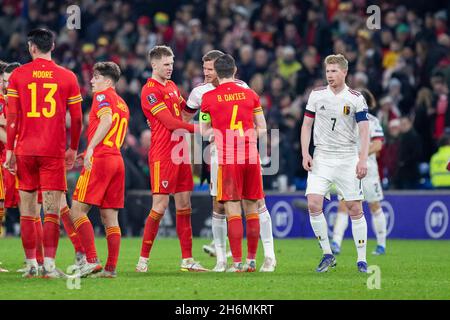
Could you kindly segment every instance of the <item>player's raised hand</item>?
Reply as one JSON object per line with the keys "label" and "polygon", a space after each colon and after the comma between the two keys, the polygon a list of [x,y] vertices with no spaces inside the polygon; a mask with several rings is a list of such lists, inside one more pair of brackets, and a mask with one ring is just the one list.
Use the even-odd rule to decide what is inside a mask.
{"label": "player's raised hand", "polygon": [[84,166],[86,170],[91,170],[92,166],[92,160],[93,150],[92,148],[88,148],[84,156]]}
{"label": "player's raised hand", "polygon": [[356,167],[356,171],[357,177],[358,179],[362,179],[366,176],[367,172],[367,160],[362,160],[360,159]]}
{"label": "player's raised hand", "polygon": [[76,151],[70,148],[66,150],[65,155],[65,162],[66,170],[69,170],[73,168],[75,161],[76,155]]}
{"label": "player's raised hand", "polygon": [[308,154],[307,155],[303,157],[303,163],[302,161],[303,167],[306,171],[311,171],[312,169],[313,161],[312,157]]}
{"label": "player's raised hand", "polygon": [[14,154],[11,150],[7,150],[6,153],[5,161],[3,165],[5,168],[11,172],[11,174],[15,175],[16,173],[16,159]]}

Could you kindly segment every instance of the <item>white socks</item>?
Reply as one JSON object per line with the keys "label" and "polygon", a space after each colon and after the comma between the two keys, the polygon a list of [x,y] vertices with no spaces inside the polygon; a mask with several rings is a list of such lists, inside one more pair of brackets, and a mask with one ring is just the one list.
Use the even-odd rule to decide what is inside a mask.
{"label": "white socks", "polygon": [[332,253],[328,236],[328,228],[326,219],[322,212],[318,215],[314,216],[310,215],[310,222],[315,235],[318,240],[323,251],[323,254],[332,254]]}
{"label": "white socks", "polygon": [[333,241],[337,243],[340,247],[344,236],[344,234],[348,226],[348,214],[345,212],[338,212],[336,216],[336,219],[333,231]]}
{"label": "white socks", "polygon": [[367,224],[364,215],[361,218],[357,219],[352,219],[352,232],[357,251],[358,258],[357,261],[362,261],[366,262],[366,257],[367,235]]}
{"label": "white socks", "polygon": [[139,259],[138,264],[143,265],[148,265],[148,262],[149,258],[141,257],[139,257]]}
{"label": "white socks", "polygon": [[376,236],[377,240],[377,244],[381,246],[386,247],[387,225],[386,218],[384,214],[382,209],[381,208],[375,212],[372,213],[372,223]]}
{"label": "white socks", "polygon": [[216,251],[217,262],[226,262],[227,260],[226,254],[227,236],[227,224],[226,215],[221,215],[213,211],[212,224],[212,228],[213,238],[214,244]]}
{"label": "white socks", "polygon": [[258,209],[260,225],[260,237],[263,244],[264,252],[264,257],[269,257],[275,260],[274,245],[272,230],[272,224],[271,217],[265,205]]}
{"label": "white socks", "polygon": [[47,271],[53,271],[55,268],[55,259],[51,258],[44,257],[44,269]]}

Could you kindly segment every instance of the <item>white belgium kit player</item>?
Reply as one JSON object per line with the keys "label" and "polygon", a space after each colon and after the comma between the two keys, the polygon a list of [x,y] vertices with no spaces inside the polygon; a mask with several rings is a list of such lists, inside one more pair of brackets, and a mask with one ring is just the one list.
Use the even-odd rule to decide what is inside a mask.
{"label": "white belgium kit player", "polygon": [[[376,153],[382,149],[384,138],[383,130],[379,121],[375,116],[369,114],[369,125],[370,139],[368,165],[368,170],[367,175],[362,181],[364,196],[369,205],[372,219],[372,223],[378,244],[372,254],[377,255],[381,255],[385,254],[386,247],[387,225],[386,218],[380,203],[384,198],[378,170],[378,166],[376,158]],[[341,245],[345,231],[348,225],[348,216],[344,201],[340,200],[336,220],[334,225],[333,238],[331,244],[331,249],[334,254],[339,254],[341,250]],[[371,111],[376,108],[376,100],[369,90],[362,88],[361,93],[364,97]]]}
{"label": "white belgium kit player", "polygon": [[[212,229],[213,237],[213,243],[210,245],[204,245],[204,251],[212,255],[216,255],[217,262],[213,271],[220,272],[225,272],[227,267],[227,252],[226,248],[227,238],[227,224],[224,205],[216,201],[217,191],[217,184],[218,158],[217,149],[214,143],[210,143],[211,163],[211,176],[210,193],[213,199]],[[212,90],[219,85],[216,73],[214,69],[214,61],[225,53],[218,50],[212,50],[203,55],[203,70],[205,78],[205,83],[199,85],[193,89],[188,98],[186,107],[183,111],[183,120],[189,122],[200,108],[202,101],[203,94]],[[265,260],[260,270],[262,272],[271,272],[275,270],[276,264],[272,231],[272,223],[270,215],[266,207],[264,199],[257,202],[260,224],[260,236],[263,244]],[[204,136],[210,124],[201,123],[201,126]],[[236,80],[237,84],[247,88],[249,87],[244,81]]]}
{"label": "white belgium kit player", "polygon": [[[323,213],[323,205],[324,197],[329,198],[330,187],[334,184],[338,192],[344,199],[351,219],[353,236],[357,251],[357,267],[359,272],[367,272],[366,252],[367,234],[367,224],[362,209],[363,192],[361,179],[367,174],[368,149],[369,141],[367,105],[364,98],[360,93],[349,88],[345,83],[348,67],[348,62],[342,54],[327,56],[325,60],[326,77],[328,86],[315,89],[310,94],[306,108],[303,125],[301,131],[301,143],[304,169],[308,171],[308,175],[306,193],[311,226],[318,240],[323,252],[323,256],[316,270],[318,272],[326,272],[329,268],[336,267],[336,260],[331,250],[328,235],[328,225]],[[314,123],[314,141],[315,149],[313,157],[309,154],[309,146]],[[358,137],[360,141],[360,147],[358,155]]]}

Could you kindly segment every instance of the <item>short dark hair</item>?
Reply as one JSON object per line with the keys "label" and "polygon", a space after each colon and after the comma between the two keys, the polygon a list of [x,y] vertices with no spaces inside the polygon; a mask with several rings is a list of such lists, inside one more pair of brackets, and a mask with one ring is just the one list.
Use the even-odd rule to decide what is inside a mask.
{"label": "short dark hair", "polygon": [[205,62],[210,61],[214,61],[218,58],[224,55],[225,55],[222,51],[218,50],[210,50],[202,57],[202,61]]}
{"label": "short dark hair", "polygon": [[376,100],[372,93],[367,89],[365,88],[359,90],[363,96],[366,101],[367,105],[369,108],[370,109],[374,109],[376,106]]}
{"label": "short dark hair", "polygon": [[43,28],[38,28],[29,32],[27,36],[28,41],[37,46],[38,50],[43,53],[47,53],[51,51],[53,47],[55,40],[55,34],[51,31],[47,29]]}
{"label": "short dark hair", "polygon": [[216,59],[214,63],[214,68],[216,71],[218,78],[222,79],[225,78],[230,78],[234,76],[236,66],[234,58],[230,55],[226,54]]}
{"label": "short dark hair", "polygon": [[173,57],[174,55],[172,50],[170,47],[161,45],[162,46],[156,46],[151,49],[148,54],[148,55],[150,62],[155,59],[159,60],[160,59],[164,56],[166,56]]}
{"label": "short dark hair", "polygon": [[121,74],[121,72],[120,68],[116,63],[109,61],[107,62],[97,62],[94,66],[94,72],[98,72],[101,75],[110,79],[115,83],[113,84],[117,83],[120,78]]}
{"label": "short dark hair", "polygon": [[7,64],[7,65],[4,69],[4,73],[9,73],[13,72],[16,68],[20,67],[22,65],[18,62],[14,62]]}
{"label": "short dark hair", "polygon": [[0,60],[0,75],[4,73],[4,70],[8,64],[9,63],[3,62],[5,61]]}

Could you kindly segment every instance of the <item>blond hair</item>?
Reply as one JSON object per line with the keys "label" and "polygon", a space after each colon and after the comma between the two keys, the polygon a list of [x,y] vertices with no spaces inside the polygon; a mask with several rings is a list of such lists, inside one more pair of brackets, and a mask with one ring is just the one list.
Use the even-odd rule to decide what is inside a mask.
{"label": "blond hair", "polygon": [[342,54],[338,54],[336,55],[329,55],[325,58],[324,63],[325,65],[332,64],[337,64],[343,70],[348,70],[348,61]]}
{"label": "blond hair", "polygon": [[164,56],[173,57],[174,55],[172,50],[170,47],[162,45],[158,46],[153,47],[149,52],[148,55],[150,62],[153,60],[158,60],[162,58]]}

